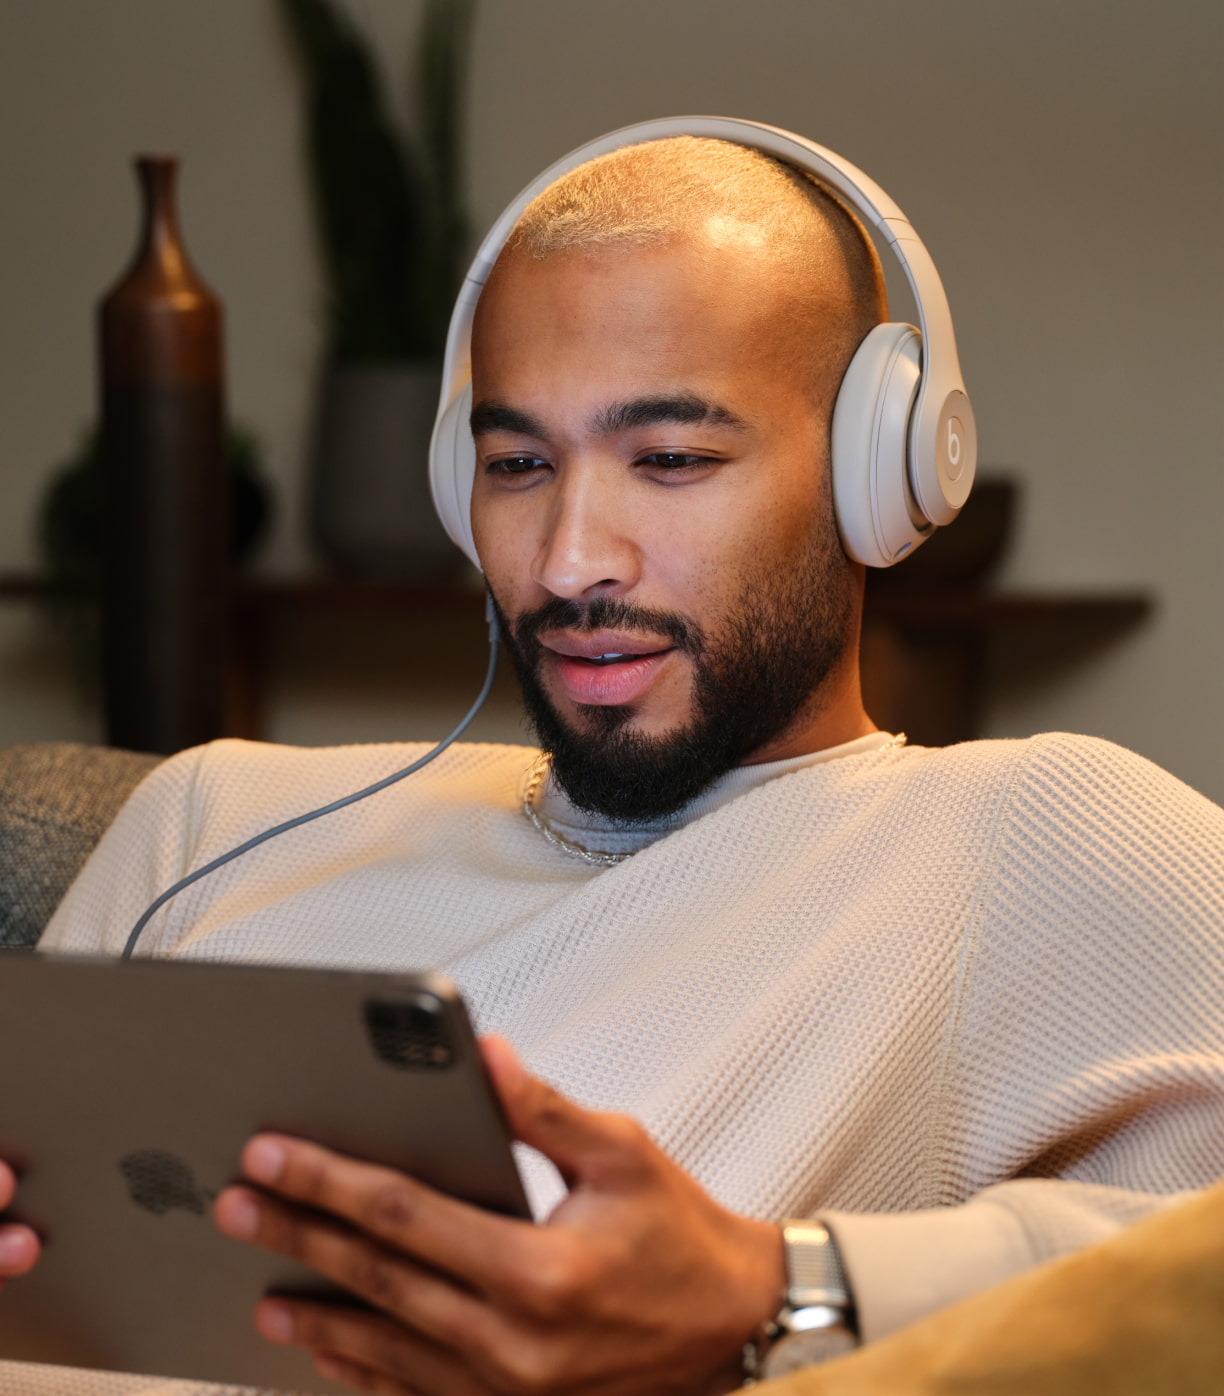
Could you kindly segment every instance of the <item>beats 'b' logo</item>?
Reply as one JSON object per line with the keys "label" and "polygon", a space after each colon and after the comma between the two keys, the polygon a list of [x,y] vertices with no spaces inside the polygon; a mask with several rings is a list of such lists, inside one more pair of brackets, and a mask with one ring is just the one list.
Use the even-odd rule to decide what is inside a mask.
{"label": "beats 'b' logo", "polygon": [[172,1210],[183,1210],[202,1217],[208,1202],[216,1195],[198,1187],[191,1169],[183,1160],[163,1150],[147,1149],[132,1152],[120,1160],[118,1166],[126,1182],[132,1201],[146,1211],[161,1217]]}
{"label": "beats 'b' logo", "polygon": [[947,421],[947,428],[946,453],[951,478],[959,478],[962,465],[962,442],[963,426],[957,417],[949,417]]}
{"label": "beats 'b' logo", "polygon": [[[942,503],[949,511],[946,517],[931,517],[934,522],[949,523],[966,501],[972,486],[976,462],[976,431],[971,407],[965,394],[955,389],[948,394],[942,405],[935,435],[935,444],[937,482],[931,484],[942,493]],[[937,499],[933,502],[939,507],[941,502]]]}

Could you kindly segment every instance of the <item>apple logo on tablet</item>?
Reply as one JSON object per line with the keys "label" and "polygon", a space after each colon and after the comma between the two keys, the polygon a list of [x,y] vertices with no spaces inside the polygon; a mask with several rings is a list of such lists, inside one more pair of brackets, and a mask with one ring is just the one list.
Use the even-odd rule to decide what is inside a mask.
{"label": "apple logo on tablet", "polygon": [[146,1211],[161,1216],[173,1210],[182,1210],[203,1216],[208,1202],[215,1194],[200,1188],[196,1183],[192,1169],[183,1160],[168,1152],[156,1149],[144,1149],[130,1153],[120,1160],[118,1167],[126,1182],[132,1201]]}

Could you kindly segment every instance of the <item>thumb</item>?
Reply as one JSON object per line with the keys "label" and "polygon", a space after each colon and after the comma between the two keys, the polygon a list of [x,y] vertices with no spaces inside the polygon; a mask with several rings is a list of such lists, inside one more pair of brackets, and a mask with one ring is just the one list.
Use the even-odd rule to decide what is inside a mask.
{"label": "thumb", "polygon": [[481,1038],[481,1052],[515,1138],[543,1153],[558,1169],[571,1189],[579,1181],[610,1187],[630,1181],[640,1170],[644,1144],[649,1148],[644,1131],[628,1117],[583,1108],[525,1069],[510,1043],[495,1034]]}

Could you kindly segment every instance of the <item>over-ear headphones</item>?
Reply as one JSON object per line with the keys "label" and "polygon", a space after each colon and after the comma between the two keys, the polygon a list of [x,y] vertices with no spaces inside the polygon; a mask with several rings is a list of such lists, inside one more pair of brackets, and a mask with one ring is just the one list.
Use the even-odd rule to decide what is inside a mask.
{"label": "over-ear headphones", "polygon": [[725,117],[673,117],[628,126],[579,147],[544,171],[504,210],[484,240],[459,292],[449,329],[440,402],[430,450],[431,485],[436,508],[450,538],[479,566],[470,523],[470,502],[475,473],[475,451],[468,423],[471,408],[470,339],[476,304],[487,277],[525,208],[538,194],[574,167],[624,146],[681,135],[722,139],[769,154],[811,175],[872,227],[899,260],[915,299],[920,328],[896,322],[879,325],[866,336],[845,373],[834,408],[831,445],[834,503],[843,544],[852,558],[875,567],[891,566],[956,517],[972,486],[976,461],[976,431],[972,409],[962,381],[947,298],[933,261],[902,212],[877,184],[842,158],[803,137],[763,124]]}

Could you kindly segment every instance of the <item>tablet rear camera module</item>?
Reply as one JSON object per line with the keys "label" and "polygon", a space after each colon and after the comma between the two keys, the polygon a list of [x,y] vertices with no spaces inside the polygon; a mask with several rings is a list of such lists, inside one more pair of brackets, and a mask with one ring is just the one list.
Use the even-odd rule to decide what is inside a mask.
{"label": "tablet rear camera module", "polygon": [[432,996],[423,994],[410,999],[400,1000],[370,999],[364,1004],[363,1015],[369,1039],[377,1056],[389,1065],[403,1069],[445,1069],[454,1061],[454,1049],[446,1025],[441,1002]]}

